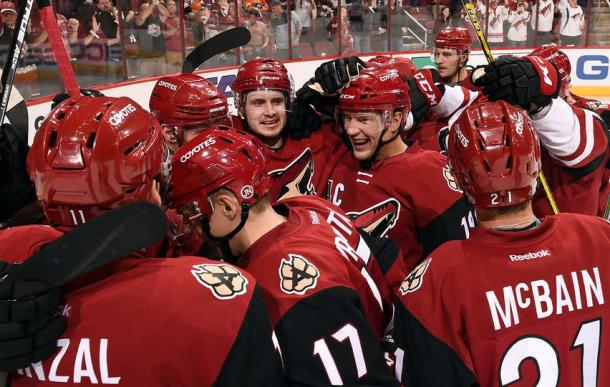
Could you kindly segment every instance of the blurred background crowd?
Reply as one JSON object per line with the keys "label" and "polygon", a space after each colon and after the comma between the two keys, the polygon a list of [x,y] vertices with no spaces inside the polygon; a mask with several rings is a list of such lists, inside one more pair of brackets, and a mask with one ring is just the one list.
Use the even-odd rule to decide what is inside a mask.
{"label": "blurred background crowd", "polygon": [[[143,0],[52,0],[65,44],[70,53],[80,86],[86,87],[135,78],[178,72],[186,55],[196,46],[226,29],[243,25],[251,31],[252,38],[247,47],[220,55],[205,63],[205,67],[219,67],[238,64],[256,57],[265,56],[287,59],[392,51],[430,50],[436,32],[447,26],[465,26],[469,23],[460,0]],[[547,44],[587,46],[606,45],[610,42],[610,0],[476,0],[475,8],[491,47],[537,46]],[[34,9],[27,33],[27,48],[21,58],[16,84],[26,99],[49,95],[59,92],[58,75],[51,48],[38,12]],[[0,50],[2,61],[8,48],[20,5],[4,0],[1,4]]]}

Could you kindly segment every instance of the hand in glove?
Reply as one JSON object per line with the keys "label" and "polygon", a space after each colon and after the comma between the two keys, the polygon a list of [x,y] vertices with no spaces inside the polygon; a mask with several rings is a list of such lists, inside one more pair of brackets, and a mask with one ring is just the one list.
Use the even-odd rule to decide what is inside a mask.
{"label": "hand in glove", "polygon": [[511,104],[532,112],[540,109],[550,104],[552,99],[558,97],[561,85],[556,67],[546,60],[535,56],[527,56],[520,58],[509,56],[502,56],[492,63],[487,65],[477,67],[472,74],[473,83],[482,88],[484,94],[488,96],[491,101],[503,100]]}
{"label": "hand in glove", "polygon": [[297,91],[295,99],[291,105],[291,110],[288,116],[288,133],[292,138],[297,140],[310,137],[312,133],[320,129],[322,123],[326,118],[333,119],[332,114],[323,110],[330,108],[330,111],[337,103],[337,96],[328,97],[324,95],[318,83],[312,78],[302,87]]}
{"label": "hand in glove", "polygon": [[350,56],[329,61],[322,64],[315,70],[315,80],[322,88],[325,95],[333,95],[339,92],[344,88],[348,86],[352,79],[358,75],[361,69],[365,69],[366,65],[362,60],[356,56]]}
{"label": "hand in glove", "polygon": [[61,299],[60,290],[56,287],[39,281],[29,280],[12,280],[10,272],[10,265],[0,260],[0,334],[0,371],[7,371],[27,367],[30,363],[43,360],[52,355],[57,349],[57,341],[67,326],[63,315],[57,314]]}
{"label": "hand in glove", "polygon": [[414,118],[415,124],[421,123],[428,113],[430,109],[439,103],[444,93],[444,86],[441,82],[441,77],[437,70],[433,69],[421,69],[416,72],[412,78],[406,78],[408,84],[411,98],[411,112]]}

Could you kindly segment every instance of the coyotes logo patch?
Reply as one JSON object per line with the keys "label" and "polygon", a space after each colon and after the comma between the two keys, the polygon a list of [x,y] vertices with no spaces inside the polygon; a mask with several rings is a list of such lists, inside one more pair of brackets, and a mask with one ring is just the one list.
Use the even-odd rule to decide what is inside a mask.
{"label": "coyotes logo patch", "polygon": [[446,181],[449,188],[457,192],[461,193],[463,192],[459,187],[455,178],[451,172],[448,166],[443,167],[443,175]]}
{"label": "coyotes logo patch", "polygon": [[305,195],[315,195],[316,193],[312,183],[314,172],[314,162],[311,149],[308,147],[296,158],[288,165],[284,168],[275,170],[268,172],[271,180],[270,193],[272,201],[277,201],[294,196]]}
{"label": "coyotes logo patch", "polygon": [[393,198],[389,198],[360,212],[348,212],[347,215],[352,219],[355,226],[363,229],[370,234],[377,237],[385,237],[388,231],[394,227],[399,217],[400,209],[401,206],[399,201]]}
{"label": "coyotes logo patch", "polygon": [[309,289],[315,288],[319,274],[319,270],[302,256],[294,254],[289,254],[289,260],[283,259],[282,258],[279,270],[280,284],[282,291],[288,294],[295,294],[302,295]]}
{"label": "coyotes logo patch", "polygon": [[217,298],[223,300],[232,299],[239,295],[245,294],[247,290],[248,279],[237,269],[231,266],[224,264],[202,264],[198,265],[194,265],[191,272],[199,283],[212,291],[213,295]]}
{"label": "coyotes logo patch", "polygon": [[431,261],[432,257],[429,257],[418,265],[403,281],[399,289],[402,295],[413,292],[419,289],[423,282],[423,277]]}

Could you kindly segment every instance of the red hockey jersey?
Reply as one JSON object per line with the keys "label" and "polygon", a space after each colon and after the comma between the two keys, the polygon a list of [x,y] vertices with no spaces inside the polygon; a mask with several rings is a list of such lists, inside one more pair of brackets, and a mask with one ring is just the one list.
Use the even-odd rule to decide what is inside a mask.
{"label": "red hockey jersey", "polygon": [[[334,132],[332,124],[324,124],[320,129],[312,133],[309,138],[298,140],[286,137],[282,147],[278,149],[272,149],[265,147],[265,153],[267,164],[267,170],[271,178],[270,197],[272,202],[296,195],[313,195],[322,196],[329,176],[344,147],[343,142],[339,135]],[[233,123],[242,129],[243,123],[239,117],[233,117]]]}
{"label": "red hockey jersey", "polygon": [[240,262],[240,266],[252,273],[261,287],[282,353],[288,381],[299,385],[360,384],[383,386],[396,384],[386,367],[379,344],[384,329],[383,316],[379,307],[381,300],[357,266],[352,263],[357,253],[351,248],[342,231],[330,225],[319,213],[304,206],[292,206],[285,202],[287,220],[257,240],[248,250]]}
{"label": "red hockey jersey", "polygon": [[610,341],[607,336],[610,329],[610,309],[607,302],[610,291],[610,224],[598,218],[575,214],[548,216],[538,228],[522,231],[496,231],[474,229],[469,240],[448,242],[435,251],[406,278],[399,292],[395,325],[398,346],[397,359],[403,359],[396,367],[404,385],[449,386],[561,386],[610,386]]}
{"label": "red hockey jersey", "polygon": [[[180,385],[202,386],[283,385],[281,359],[273,344],[273,334],[259,290],[253,277],[242,270],[221,262],[195,257],[182,257],[178,259],[151,259],[127,257],[76,278],[65,287],[65,302],[58,311],[67,318],[67,330],[58,341],[58,351],[51,358],[12,373],[11,386],[49,385],[116,384],[128,386],[157,386]],[[43,226],[24,226],[0,231],[0,256],[9,262],[21,262],[42,246],[62,234],[52,228]]]}
{"label": "red hockey jersey", "polygon": [[415,144],[402,153],[376,162],[370,169],[362,169],[360,164],[349,152],[343,156],[332,174],[327,191],[327,198],[340,207],[353,219],[355,225],[378,237],[389,237],[398,242],[403,253],[407,269],[411,270],[423,257],[445,241],[456,239],[465,239],[468,235],[468,227],[474,226],[472,207],[464,197],[449,172],[446,157],[436,152],[423,150]]}

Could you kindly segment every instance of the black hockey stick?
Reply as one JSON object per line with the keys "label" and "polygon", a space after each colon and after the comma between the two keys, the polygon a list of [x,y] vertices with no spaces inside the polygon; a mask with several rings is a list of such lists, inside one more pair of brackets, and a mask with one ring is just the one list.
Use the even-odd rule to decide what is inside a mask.
{"label": "black hockey stick", "polygon": [[18,65],[19,59],[22,52],[22,46],[25,39],[26,31],[33,5],[33,0],[25,0],[22,3],[16,24],[17,29],[13,34],[11,43],[4,66],[2,75],[0,78],[0,88],[1,93],[0,100],[0,125],[3,121],[7,111],[12,87]]}
{"label": "black hockey stick", "polygon": [[162,209],[152,203],[142,202],[134,202],[109,212],[81,225],[43,248],[21,264],[10,266],[8,278],[38,280],[58,286],[81,274],[99,267],[116,259],[121,258],[141,249],[152,245],[162,239],[165,234],[166,226],[166,219]]}
{"label": "black hockey stick", "polygon": [[182,69],[182,73],[191,73],[197,69],[200,65],[209,59],[217,55],[246,44],[250,41],[251,35],[248,29],[244,27],[237,27],[222,32],[208,40],[207,40],[194,49],[185,59]]}

